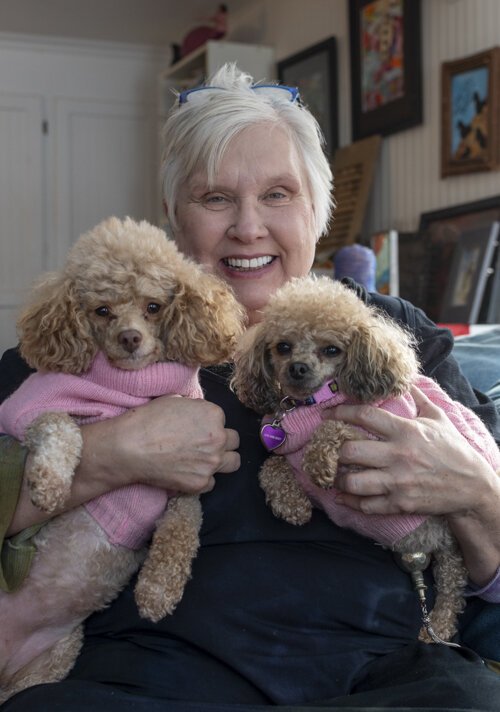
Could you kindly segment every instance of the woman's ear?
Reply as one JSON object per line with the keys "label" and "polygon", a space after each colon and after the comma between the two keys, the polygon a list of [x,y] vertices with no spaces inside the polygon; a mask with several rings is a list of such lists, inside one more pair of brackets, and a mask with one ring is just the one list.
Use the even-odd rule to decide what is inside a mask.
{"label": "woman's ear", "polygon": [[33,291],[31,301],[21,314],[17,324],[20,341],[20,353],[32,368],[43,371],[58,371],[76,374],[87,370],[97,351],[96,345],[91,333],[89,322],[80,307],[71,282],[58,274],[49,274]]}
{"label": "woman's ear", "polygon": [[274,375],[274,371],[269,356],[266,335],[266,325],[261,323],[250,327],[242,337],[236,351],[234,373],[231,382],[231,386],[240,401],[246,406],[261,414],[273,413],[279,405],[280,397]]}
{"label": "woman's ear", "polygon": [[164,338],[166,357],[190,365],[201,365],[206,366],[225,362],[233,357],[237,341],[243,330],[245,318],[243,309],[227,285],[218,278],[200,270],[193,279],[180,285],[171,305],[166,314]]}

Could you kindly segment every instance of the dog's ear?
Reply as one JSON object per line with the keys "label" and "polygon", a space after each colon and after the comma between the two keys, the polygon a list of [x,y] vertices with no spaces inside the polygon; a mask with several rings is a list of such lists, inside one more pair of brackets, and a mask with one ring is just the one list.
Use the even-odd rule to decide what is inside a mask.
{"label": "dog's ear", "polygon": [[234,373],[231,382],[231,388],[243,404],[261,414],[273,413],[278,407],[280,400],[273,369],[269,355],[266,336],[266,328],[264,322],[249,328],[242,338],[236,351]]}
{"label": "dog's ear", "polygon": [[350,342],[346,349],[345,359],[339,369],[338,380],[340,389],[361,402],[369,402],[399,396],[407,392],[413,379],[418,371],[417,361],[412,345],[412,337],[392,321],[376,314],[366,323],[353,325]]}
{"label": "dog's ear", "polygon": [[200,365],[207,366],[228,361],[233,356],[237,341],[243,330],[245,318],[245,312],[230,289],[221,279],[200,270],[193,279],[178,285],[178,289],[165,316],[164,327],[165,354],[167,359],[176,360],[188,365]]}
{"label": "dog's ear", "polygon": [[20,341],[20,353],[31,367],[43,371],[58,371],[77,374],[87,370],[98,349],[92,337],[89,323],[84,313],[80,308],[71,281],[58,274],[50,274],[34,288],[30,302],[21,314],[17,324]]}

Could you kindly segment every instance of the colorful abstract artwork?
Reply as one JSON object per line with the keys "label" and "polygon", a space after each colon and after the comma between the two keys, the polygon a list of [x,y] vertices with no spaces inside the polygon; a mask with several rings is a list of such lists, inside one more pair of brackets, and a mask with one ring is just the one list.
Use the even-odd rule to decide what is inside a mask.
{"label": "colorful abstract artwork", "polygon": [[403,0],[374,0],[362,8],[361,13],[362,81],[362,108],[364,112],[378,108],[403,97],[405,90],[403,17]]}

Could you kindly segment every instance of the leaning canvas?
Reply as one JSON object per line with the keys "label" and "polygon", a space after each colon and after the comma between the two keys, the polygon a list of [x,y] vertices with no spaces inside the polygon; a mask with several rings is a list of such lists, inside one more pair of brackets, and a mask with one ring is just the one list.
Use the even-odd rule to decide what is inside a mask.
{"label": "leaning canvas", "polygon": [[371,238],[371,245],[376,257],[376,270],[375,283],[376,289],[379,293],[394,296],[399,296],[399,276],[398,253],[398,233],[395,229],[376,233]]}

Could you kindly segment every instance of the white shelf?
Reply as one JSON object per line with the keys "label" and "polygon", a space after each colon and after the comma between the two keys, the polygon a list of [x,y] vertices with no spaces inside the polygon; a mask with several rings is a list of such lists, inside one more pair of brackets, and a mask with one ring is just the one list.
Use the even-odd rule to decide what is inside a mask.
{"label": "white shelf", "polygon": [[174,101],[172,89],[181,90],[200,84],[226,62],[236,62],[239,68],[251,74],[256,81],[263,80],[271,81],[275,78],[276,72],[273,49],[265,46],[215,40],[209,40],[207,43],[160,73],[159,82],[159,113],[161,117],[165,116]]}

